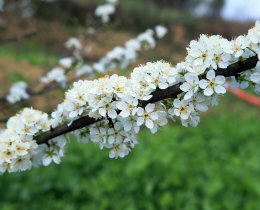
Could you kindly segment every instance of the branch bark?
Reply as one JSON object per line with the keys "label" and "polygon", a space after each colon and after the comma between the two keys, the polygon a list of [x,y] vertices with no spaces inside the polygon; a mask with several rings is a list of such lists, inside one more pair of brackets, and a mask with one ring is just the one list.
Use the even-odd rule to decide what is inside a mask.
{"label": "branch bark", "polygon": [[[99,121],[101,121],[101,119],[95,119],[88,116],[85,116],[81,118],[76,120],[69,126],[66,124],[59,126],[55,128],[50,131],[45,132],[39,135],[34,138],[38,144],[42,144],[47,143],[47,141],[58,136],[65,134],[70,132],[84,127],[90,125]],[[240,62],[240,61],[230,65],[226,69],[222,69],[220,68],[215,71],[217,76],[218,75],[222,75],[226,77],[233,76],[235,76],[244,71],[247,70],[251,69],[255,67],[258,61],[258,59],[257,55],[247,59],[245,62]],[[171,98],[176,98],[178,94],[182,93],[182,90],[180,88],[181,83],[167,88],[163,90],[156,90],[156,91],[152,93],[153,97],[147,101],[143,101],[142,105],[143,107],[147,105],[148,103],[152,103],[160,101],[164,99]],[[206,75],[203,75],[202,78],[206,78]]]}
{"label": "branch bark", "polygon": [[37,31],[33,31],[28,33],[27,33],[14,37],[4,40],[0,40],[0,44],[5,43],[14,42],[21,41],[19,40],[30,38],[37,35]]}

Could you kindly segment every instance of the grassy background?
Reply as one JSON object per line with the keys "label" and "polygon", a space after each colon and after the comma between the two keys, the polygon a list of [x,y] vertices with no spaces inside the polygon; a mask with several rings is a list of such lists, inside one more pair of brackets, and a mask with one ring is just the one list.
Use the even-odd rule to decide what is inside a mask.
{"label": "grassy background", "polygon": [[[153,135],[146,129],[142,129],[138,136],[139,142],[129,155],[122,159],[109,159],[107,150],[100,150],[98,146],[92,143],[86,145],[77,143],[74,139],[68,146],[66,154],[60,165],[51,164],[47,167],[34,168],[30,171],[18,173],[5,173],[0,178],[0,210],[7,210],[18,209],[22,210],[47,209],[60,210],[89,209],[93,210],[112,209],[125,210],[146,209],[207,210],[240,209],[247,210],[258,209],[260,205],[260,158],[259,123],[260,111],[258,107],[253,107],[228,93],[221,99],[219,107],[210,107],[209,111],[201,116],[201,122],[197,128],[181,127],[180,122],[170,123]],[[128,24],[130,30],[109,30],[97,35],[93,41],[95,45],[92,52],[98,56],[103,55],[114,46],[123,44],[127,39],[136,37],[137,31],[156,22],[169,24],[169,33],[164,42],[160,42],[154,51],[142,52],[135,66],[152,60],[165,59],[175,63],[183,59],[185,55],[185,48],[192,37],[197,37],[199,33],[215,34],[216,32],[231,37],[246,32],[245,28],[249,28],[247,24],[227,23],[220,20],[198,20],[194,23],[191,15],[166,9],[157,11],[154,6],[148,7],[144,4],[137,6],[137,0],[133,0],[125,3],[118,11],[122,17],[130,17]],[[16,43],[2,44],[0,51],[0,58],[2,93],[10,88],[10,83],[22,79],[28,81],[38,77],[58,60],[64,49],[59,47],[71,36],[77,35],[79,31],[84,31],[81,25],[75,33],[75,27],[67,27],[54,21],[46,23],[41,20],[32,20],[20,26],[14,23],[9,25],[12,30],[5,29],[1,35],[7,38],[13,34],[22,34],[25,29],[29,31],[40,25],[37,38]],[[56,95],[48,95],[44,98],[40,97],[28,102],[36,108],[48,110],[52,108],[49,104],[59,102]],[[1,111],[6,115],[6,109]],[[138,29],[133,30],[137,24]],[[59,92],[58,97],[63,98]],[[96,43],[102,43],[99,47]],[[130,73],[124,72],[124,76]],[[14,21],[15,17],[9,20]],[[156,15],[159,19],[155,20]]]}
{"label": "grassy background", "polygon": [[117,160],[109,159],[107,150],[99,150],[98,146],[91,143],[87,145],[80,144],[73,140],[68,146],[67,153],[60,165],[52,164],[48,167],[34,168],[30,171],[18,173],[6,173],[0,177],[0,209],[9,210],[18,209],[47,209],[45,208],[70,210],[77,209],[208,209],[257,209],[260,204],[260,185],[259,122],[260,112],[258,107],[253,107],[228,94],[220,102],[220,106],[211,108],[209,112],[202,116],[200,125],[196,128],[183,128],[179,122],[169,124],[153,135],[146,128],[141,131],[138,138],[140,142],[126,158]]}
{"label": "grassy background", "polygon": [[202,209],[208,210],[214,209],[257,209],[260,204],[260,188],[259,119],[260,113],[259,109],[242,102],[228,93],[221,101],[219,107],[212,107],[207,114],[202,116],[200,125],[196,128],[184,128],[178,123],[171,123],[164,127],[160,131],[153,135],[146,129],[142,129],[139,135],[139,143],[128,156],[122,159],[109,159],[107,150],[99,150],[99,146],[91,143],[86,145],[80,144],[73,140],[67,149],[67,153],[60,165],[52,164],[46,168],[42,166],[26,172],[5,174],[1,177],[0,185],[1,197],[0,208],[4,210],[21,209],[62,209],[66,210],[81,209],[183,209],[191,210]]}

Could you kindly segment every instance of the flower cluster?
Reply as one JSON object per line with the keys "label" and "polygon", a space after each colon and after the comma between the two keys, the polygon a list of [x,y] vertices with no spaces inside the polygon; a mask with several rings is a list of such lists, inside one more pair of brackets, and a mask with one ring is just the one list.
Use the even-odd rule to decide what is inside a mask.
{"label": "flower cluster", "polygon": [[117,2],[117,0],[107,0],[107,3],[103,5],[100,5],[96,8],[95,13],[96,16],[101,17],[102,22],[104,23],[108,23],[110,21],[110,17],[109,16],[113,14],[114,14],[115,10],[115,5]]}
{"label": "flower cluster", "polygon": [[[82,64],[80,58],[78,57],[79,51],[82,47],[82,46],[78,38],[70,38],[64,45],[69,48],[75,48],[73,53],[77,58],[69,57],[59,59],[58,63],[59,65],[53,68],[44,76],[39,78],[39,81],[43,83],[49,83],[54,81],[60,84],[61,87],[66,87],[66,71],[70,69],[75,66],[76,72],[76,77],[81,77],[85,75],[91,76],[95,70],[100,73],[105,73],[109,70],[117,67],[117,62],[120,66],[120,68],[125,69],[130,63],[134,63],[137,59],[138,53],[142,48],[142,46],[153,48],[155,47],[156,43],[155,39],[153,38],[154,32],[150,28],[143,33],[139,34],[137,38],[129,40],[125,42],[125,47],[121,47],[119,46],[115,47],[110,51],[102,58],[97,62],[93,64],[93,66]],[[11,103],[15,103],[21,100],[29,98],[29,94],[26,93],[27,85],[25,82],[18,82],[12,86],[10,90],[10,94],[6,97],[7,101]],[[161,38],[167,33],[167,29],[165,27],[158,25],[156,28],[157,37]],[[78,65],[74,65],[77,61]],[[78,59],[78,61],[75,60]]]}
{"label": "flower cluster", "polygon": [[[123,69],[127,68],[128,65],[135,62],[137,58],[138,54],[138,53],[142,48],[147,49],[153,49],[156,45],[156,41],[153,36],[154,36],[154,30],[150,29],[147,29],[146,31],[140,34],[135,38],[129,40],[125,42],[125,47],[117,46],[115,47],[110,51],[102,58],[97,62],[93,64],[93,69],[100,73],[106,73],[106,72],[111,69],[115,69],[118,64],[120,68]],[[162,38],[167,33],[168,29],[163,26],[159,25],[155,27],[156,35],[157,33],[158,38]]]}
{"label": "flower cluster", "polygon": [[[159,127],[167,124],[168,118],[173,119],[179,116],[183,126],[197,126],[200,121],[199,113],[207,111],[210,105],[218,105],[219,97],[226,93],[225,84],[227,80],[225,72],[229,74],[227,67],[236,62],[245,62],[250,57],[256,56],[260,51],[260,24],[258,20],[255,27],[249,30],[248,34],[231,41],[218,36],[211,36],[201,35],[199,39],[191,41],[185,62],[181,62],[174,67],[164,61],[150,62],[134,69],[129,79],[115,74],[91,81],[87,80],[74,82],[73,87],[67,91],[65,99],[51,115],[50,121],[46,114],[27,108],[7,122],[7,129],[0,136],[1,171],[13,171],[29,169],[33,165],[33,161],[47,165],[52,161],[60,164],[60,159],[64,154],[65,140],[61,137],[50,140],[47,144],[38,146],[32,138],[38,134],[45,131],[63,124],[69,126],[76,120],[82,117],[87,116],[95,119],[95,123],[87,127],[80,128],[73,133],[79,141],[86,143],[91,141],[99,145],[101,149],[105,148],[109,149],[109,158],[125,157],[137,143],[136,134],[140,131],[140,126],[145,125],[153,133],[157,132]],[[252,84],[257,92],[260,85],[260,60],[255,67],[240,73],[235,73],[231,79],[240,85],[244,82]],[[172,86],[178,90],[175,96],[164,92],[172,90]],[[157,100],[153,100],[158,92],[167,95]],[[121,49],[116,49],[119,57]]]}
{"label": "flower cluster", "polygon": [[21,81],[19,82],[18,82],[12,85],[11,89],[10,87],[10,91],[9,95],[7,95],[6,99],[9,103],[13,103],[12,104],[17,102],[21,100],[21,99],[25,99],[29,98],[29,96],[27,92],[26,91],[26,90],[28,86],[25,82]]}
{"label": "flower cluster", "polygon": [[[187,49],[188,53],[185,62],[182,62],[173,67],[169,63],[162,61],[150,62],[145,65],[141,65],[133,70],[129,79],[115,75],[103,77],[97,80],[75,82],[73,86],[66,94],[65,100],[52,115],[53,117],[52,121],[54,126],[73,121],[83,116],[89,116],[96,119],[103,120],[102,123],[97,123],[89,128],[78,132],[77,136],[81,136],[99,144],[101,148],[111,148],[116,141],[116,147],[120,152],[116,153],[114,149],[110,157],[125,156],[129,151],[130,147],[125,148],[124,138],[129,138],[128,135],[133,137],[140,130],[140,126],[144,125],[152,131],[153,133],[157,131],[158,127],[167,124],[167,117],[171,118],[180,117],[183,126],[197,126],[200,121],[199,113],[207,111],[209,106],[218,104],[219,97],[226,93],[225,87],[226,77],[218,74],[218,70],[227,68],[231,64],[255,55],[256,47],[252,51],[250,37],[255,37],[259,32],[255,28],[259,27],[258,21],[255,27],[248,32],[252,35],[239,36],[236,40],[229,41],[220,36],[211,36],[201,35],[199,39],[192,41]],[[144,107],[141,103],[151,99],[153,92],[159,89],[164,89],[180,83],[182,92],[177,98],[164,100],[153,104],[149,103]],[[260,80],[259,62],[256,67],[231,78],[238,83],[249,82],[258,87]],[[124,48],[117,47],[107,55],[107,58],[120,60],[123,56]],[[137,40],[145,40],[146,35],[151,33],[150,29],[138,37]],[[139,46],[135,40],[129,41],[134,49],[139,49]]]}
{"label": "flower cluster", "polygon": [[56,82],[61,84],[62,87],[66,86],[66,78],[65,74],[64,69],[59,67],[56,67],[54,68],[50,71],[49,71],[45,77],[42,77],[38,80],[43,83],[48,83],[53,81],[57,81]]}
{"label": "flower cluster", "polygon": [[0,136],[0,172],[3,173],[6,169],[10,172],[17,171],[23,171],[29,169],[33,166],[37,166],[39,161],[37,154],[38,154],[38,145],[34,139],[33,141],[33,136],[40,131],[43,132],[49,129],[50,123],[49,125],[48,115],[32,109],[26,108],[19,113],[15,116],[10,118],[7,123],[7,128]]}
{"label": "flower cluster", "polygon": [[157,25],[155,28],[156,36],[159,38],[163,38],[166,34],[168,31],[169,30],[165,27],[161,25]]}
{"label": "flower cluster", "polygon": [[[69,39],[64,44],[65,47],[72,50],[72,56],[59,59],[58,64],[43,76],[39,78],[39,82],[46,83],[55,82],[59,83],[62,88],[65,88],[67,79],[66,76],[70,70],[76,70],[76,77],[88,76],[92,76],[94,71],[104,74],[109,70],[117,68],[119,65],[121,69],[125,69],[131,63],[135,62],[139,51],[143,48],[152,49],[156,46],[156,42],[154,38],[154,31],[151,29],[147,29],[145,32],[140,34],[137,38],[126,41],[125,47],[116,46],[109,52],[97,62],[92,64],[92,66],[84,64],[82,56],[82,52],[89,48],[85,46],[84,47],[82,42],[84,36],[82,35],[77,38],[73,37]],[[10,94],[6,98],[7,101],[11,103],[15,103],[23,99],[28,99],[30,95],[26,93],[27,86],[23,81],[14,85],[10,90]],[[115,12],[115,5],[117,4],[117,0],[107,0],[106,4],[98,6],[96,9],[95,14],[101,17],[103,22],[109,22],[109,16]],[[157,38],[163,38],[168,31],[168,29],[161,25],[155,26],[155,31]]]}
{"label": "flower cluster", "polygon": [[131,80],[130,80],[132,88],[131,89],[131,94],[135,97],[141,100],[147,100],[151,98],[152,96],[153,95],[149,95],[158,88],[161,89],[165,89],[168,87],[178,83],[178,79],[177,76],[173,70],[171,64],[161,61],[157,61],[159,62],[150,62],[143,66],[142,65],[136,68],[134,68],[133,72],[131,74]]}
{"label": "flower cluster", "polygon": [[[45,166],[50,162],[48,158],[49,152],[57,150],[57,146],[53,145],[54,144],[49,145],[48,149],[44,149],[44,145],[38,145],[34,139],[34,136],[42,132],[49,130],[51,125],[47,114],[30,108],[24,108],[20,113],[15,116],[10,118],[7,123],[7,129],[2,132],[0,136],[0,173],[4,173],[7,169],[10,172],[29,170],[33,166],[39,166],[42,162]],[[65,147],[64,141],[59,141],[58,145],[60,150]],[[60,152],[56,155],[58,158],[64,154]],[[55,142],[55,139],[51,141],[51,142]]]}

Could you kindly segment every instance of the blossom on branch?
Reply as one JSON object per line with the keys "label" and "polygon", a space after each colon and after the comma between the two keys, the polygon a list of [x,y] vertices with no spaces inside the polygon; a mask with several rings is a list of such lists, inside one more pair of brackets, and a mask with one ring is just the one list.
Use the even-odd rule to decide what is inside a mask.
{"label": "blossom on branch", "polygon": [[210,70],[209,72],[208,70],[207,77],[206,75],[207,80],[203,79],[204,80],[200,80],[199,84],[200,88],[204,89],[204,95],[209,96],[211,96],[214,92],[214,91],[218,94],[224,94],[226,91],[225,87],[223,86],[225,82],[225,77],[223,76],[216,76],[215,78],[215,72],[214,70]]}
{"label": "blossom on branch", "polygon": [[[99,145],[101,149],[105,148],[109,149],[109,158],[125,157],[137,143],[136,136],[141,126],[145,125],[153,133],[157,132],[158,128],[166,124],[171,117],[180,117],[183,126],[197,126],[200,121],[199,113],[207,110],[209,105],[218,105],[219,97],[226,92],[225,86],[226,78],[235,76],[236,81],[245,81],[254,85],[256,92],[260,90],[259,62],[258,58],[260,51],[260,24],[258,20],[255,27],[249,30],[248,34],[234,42],[230,42],[220,36],[211,36],[201,35],[199,39],[192,41],[187,49],[188,53],[186,60],[173,67],[168,63],[163,61],[149,62],[145,65],[134,68],[130,78],[114,75],[94,80],[81,80],[77,82],[66,92],[66,97],[63,103],[59,104],[56,111],[51,114],[52,119],[48,119],[48,114],[27,107],[8,121],[7,128],[0,136],[0,169],[2,173],[6,170],[10,172],[26,170],[39,164],[48,165],[53,161],[59,165],[60,157],[64,156],[64,149],[67,142],[63,137],[54,138],[64,133],[73,132],[78,138],[82,136]],[[149,30],[145,36],[149,36],[153,33]],[[240,39],[245,40],[243,45]],[[121,56],[120,52],[119,54],[113,57]]]}

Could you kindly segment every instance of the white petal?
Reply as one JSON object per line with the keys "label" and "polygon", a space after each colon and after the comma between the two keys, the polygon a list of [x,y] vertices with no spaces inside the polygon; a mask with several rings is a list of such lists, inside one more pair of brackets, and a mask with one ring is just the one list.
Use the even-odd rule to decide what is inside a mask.
{"label": "white petal", "polygon": [[208,96],[212,95],[214,91],[213,90],[212,88],[206,88],[204,91],[204,95]]}
{"label": "white petal", "polygon": [[218,85],[214,87],[215,92],[219,94],[223,94],[227,91],[226,90],[223,86],[219,85]]}
{"label": "white petal", "polygon": [[238,82],[235,80],[233,80],[230,85],[231,88],[234,89],[238,88],[239,86],[239,82]]}
{"label": "white petal", "polygon": [[153,120],[157,120],[158,118],[158,113],[156,112],[154,112],[150,114],[150,118]]}
{"label": "white petal", "polygon": [[159,88],[162,89],[166,89],[168,86],[169,85],[165,82],[161,82],[160,84],[159,82]]}
{"label": "white petal", "polygon": [[190,87],[189,89],[189,83],[185,82],[186,83],[183,83],[180,87],[181,90],[185,92],[189,91]]}
{"label": "white petal", "polygon": [[238,50],[240,51],[236,52],[235,56],[236,58],[240,57],[243,53],[245,51],[242,50]]}
{"label": "white petal", "polygon": [[260,73],[259,72],[255,72],[257,73],[253,73],[250,77],[250,80],[253,81],[253,82],[258,84],[259,82],[260,84]]}
{"label": "white petal", "polygon": [[207,76],[207,79],[212,80],[214,77],[215,79],[215,71],[214,70],[210,70],[207,74],[206,78]]}
{"label": "white petal", "polygon": [[189,118],[189,113],[183,113],[180,115],[181,119],[185,120]]}
{"label": "white petal", "polygon": [[128,110],[124,110],[120,112],[120,115],[125,118],[126,116],[127,118],[130,114],[130,111]]}
{"label": "white petal", "polygon": [[158,128],[158,126],[154,124],[154,126],[151,130],[150,128],[151,133],[153,133],[153,134],[157,132]]}
{"label": "white petal", "polygon": [[152,99],[152,95],[149,95],[145,96],[141,99],[145,101],[150,99],[151,97]]}
{"label": "white petal", "polygon": [[105,116],[106,116],[106,109],[104,108],[100,108],[99,111],[100,115]]}
{"label": "white petal", "polygon": [[204,112],[208,110],[208,107],[206,105],[202,104],[197,104],[196,106],[196,110],[203,112]]}
{"label": "white petal", "polygon": [[130,123],[125,123],[123,126],[125,131],[127,132],[131,130],[132,126],[132,124]]}
{"label": "white petal", "polygon": [[139,106],[136,110],[136,112],[138,116],[142,116],[144,112],[144,109],[140,107]]}
{"label": "white petal", "polygon": [[111,158],[115,158],[116,156],[116,152],[113,148],[111,151],[110,149],[109,156]]}
{"label": "white petal", "polygon": [[208,82],[206,80],[202,79],[201,81],[200,79],[199,86],[200,88],[204,89],[208,86]]}
{"label": "white petal", "polygon": [[109,136],[108,140],[109,144],[113,144],[115,139],[114,136]]}
{"label": "white petal", "polygon": [[43,160],[43,165],[46,166],[47,166],[51,163],[52,159],[51,157],[47,157],[43,158],[42,162]]}
{"label": "white petal", "polygon": [[189,73],[186,73],[184,76],[185,80],[189,83],[193,83],[193,74]]}
{"label": "white petal", "polygon": [[181,105],[181,103],[179,99],[175,99],[174,102],[174,107],[175,107],[179,108]]}
{"label": "white petal", "polygon": [[172,108],[168,110],[168,113],[173,116],[175,115],[174,110],[173,108]]}
{"label": "white petal", "polygon": [[144,118],[139,117],[137,121],[137,125],[140,126],[144,123]]}
{"label": "white petal", "polygon": [[220,68],[227,68],[229,64],[228,62],[220,61],[218,65],[219,65]]}
{"label": "white petal", "polygon": [[249,83],[245,81],[241,83],[240,86],[242,89],[246,89],[249,85]]}
{"label": "white petal", "polygon": [[[227,53],[224,53],[221,57],[222,59],[225,63],[230,63],[228,61],[231,59],[231,55]],[[228,65],[229,65],[230,64],[228,64]]]}
{"label": "white petal", "polygon": [[113,119],[115,119],[117,116],[117,112],[113,109],[109,109],[108,112],[108,116]]}
{"label": "white petal", "polygon": [[153,129],[154,124],[152,120],[147,119],[145,123],[146,127],[151,129],[152,127]]}
{"label": "white petal", "polygon": [[185,101],[186,100],[190,99],[193,95],[193,91],[188,91],[184,96]]}
{"label": "white petal", "polygon": [[146,105],[145,110],[148,112],[152,112],[154,110],[155,104],[152,104],[150,103]]}
{"label": "white petal", "polygon": [[126,151],[122,148],[119,148],[121,149],[117,151],[119,156],[122,158],[126,155],[125,152]]}
{"label": "white petal", "polygon": [[127,107],[126,103],[123,101],[119,101],[121,102],[118,102],[116,106],[117,106],[118,109],[123,110]]}
{"label": "white petal", "polygon": [[217,64],[214,62],[212,62],[211,65],[213,69],[217,69]]}
{"label": "white petal", "polygon": [[180,113],[179,109],[174,109],[174,112],[177,117],[178,115],[179,117]]}
{"label": "white petal", "polygon": [[124,98],[124,99],[127,103],[131,103],[133,101],[133,97],[130,95],[126,95]]}
{"label": "white petal", "polygon": [[215,78],[215,82],[220,85],[224,84],[226,80],[224,76],[218,76]]}
{"label": "white petal", "polygon": [[72,111],[71,113],[70,111],[69,117],[72,118],[76,117],[78,113],[77,111]]}
{"label": "white petal", "polygon": [[61,161],[59,156],[53,156],[53,161],[57,164],[59,164]]}

